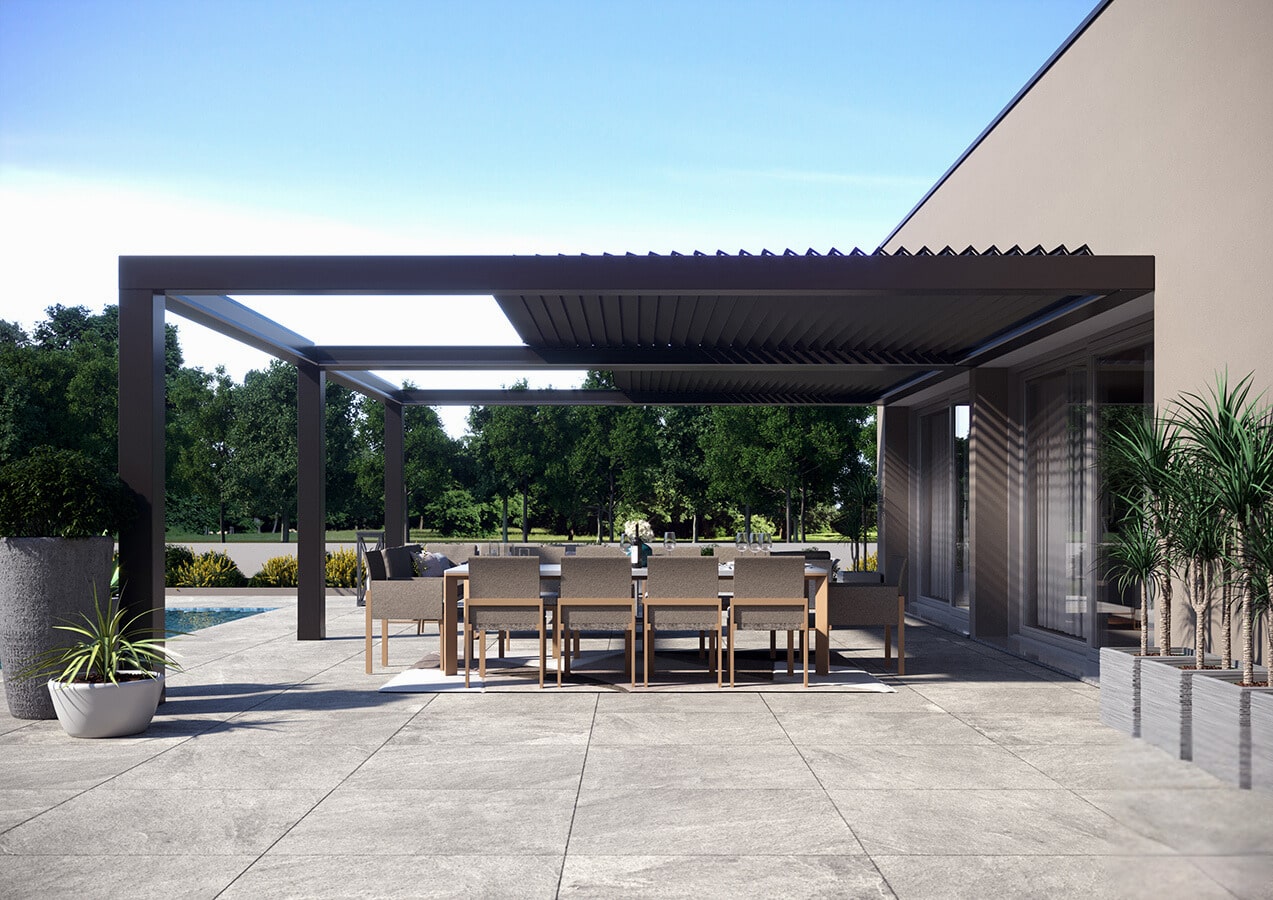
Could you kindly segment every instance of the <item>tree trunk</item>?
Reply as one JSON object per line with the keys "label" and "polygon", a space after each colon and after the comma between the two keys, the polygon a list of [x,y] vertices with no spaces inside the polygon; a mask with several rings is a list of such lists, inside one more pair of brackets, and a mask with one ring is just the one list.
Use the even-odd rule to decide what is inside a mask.
{"label": "tree trunk", "polygon": [[1221,644],[1220,653],[1224,669],[1232,668],[1232,619],[1233,581],[1235,574],[1230,566],[1225,565],[1222,587],[1221,630]]}
{"label": "tree trunk", "polygon": [[1243,627],[1242,684],[1251,684],[1254,679],[1254,619],[1255,573],[1248,570],[1246,589],[1242,607],[1243,611]]}
{"label": "tree trunk", "polygon": [[284,512],[281,517],[281,543],[287,543],[290,535],[288,514]]}
{"label": "tree trunk", "polygon": [[1164,578],[1162,592],[1159,602],[1158,619],[1158,631],[1157,638],[1160,654],[1164,656],[1170,655],[1172,645],[1171,630],[1172,625],[1171,616],[1173,590],[1171,574],[1169,572],[1168,577]]}
{"label": "tree trunk", "polygon": [[1195,633],[1194,637],[1195,665],[1199,670],[1203,667],[1205,659],[1205,638],[1206,630],[1204,624],[1209,605],[1210,571],[1213,564],[1209,562],[1204,564],[1199,562],[1195,564],[1194,579],[1194,588],[1192,603],[1195,613]]}
{"label": "tree trunk", "polygon": [[529,540],[529,525],[527,517],[527,493],[524,489],[522,492],[522,509],[521,513],[522,525],[522,542],[526,544]]}
{"label": "tree trunk", "polygon": [[1148,620],[1148,582],[1141,582],[1140,590],[1141,594],[1141,609],[1142,609],[1140,634],[1141,639],[1140,650],[1140,655],[1145,656],[1149,655],[1149,644],[1148,635],[1149,631]]}
{"label": "tree trunk", "polygon": [[790,540],[792,528],[792,508],[791,491],[789,487],[785,489],[785,524],[783,536],[784,540]]}
{"label": "tree trunk", "polygon": [[502,499],[502,543],[508,543],[508,499],[505,495]]}
{"label": "tree trunk", "polygon": [[221,543],[226,543],[225,510],[225,504],[222,500],[219,505],[219,530]]}
{"label": "tree trunk", "polygon": [[696,544],[698,541],[697,522],[698,518],[697,513],[694,513],[692,517],[692,542]]}

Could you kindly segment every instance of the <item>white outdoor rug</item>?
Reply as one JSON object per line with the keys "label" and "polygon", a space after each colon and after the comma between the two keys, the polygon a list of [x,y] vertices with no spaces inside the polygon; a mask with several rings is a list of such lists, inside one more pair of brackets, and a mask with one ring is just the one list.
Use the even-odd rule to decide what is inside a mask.
{"label": "white outdoor rug", "polygon": [[[717,690],[715,676],[690,653],[668,655],[656,654],[654,670],[648,689],[638,682],[636,692],[700,692]],[[623,659],[621,652],[586,652],[572,663],[572,674],[563,678],[563,690],[575,692],[632,691],[631,685],[622,673]],[[510,655],[504,658],[488,658],[486,680],[480,679],[476,665],[472,670],[468,692],[538,690],[538,658]],[[453,676],[445,676],[438,667],[436,654],[430,654],[410,668],[396,675],[378,689],[383,692],[465,692],[463,667]],[[863,670],[854,667],[833,665],[831,672],[824,676],[811,672],[807,691],[893,693],[895,689]],[[787,676],[785,659],[781,657],[772,663],[772,672],[757,673],[755,659],[748,661],[754,671],[738,670],[735,691],[768,692],[804,691],[802,667]],[[550,658],[545,673],[545,689],[556,690],[556,661]],[[722,689],[729,689],[727,657]]]}

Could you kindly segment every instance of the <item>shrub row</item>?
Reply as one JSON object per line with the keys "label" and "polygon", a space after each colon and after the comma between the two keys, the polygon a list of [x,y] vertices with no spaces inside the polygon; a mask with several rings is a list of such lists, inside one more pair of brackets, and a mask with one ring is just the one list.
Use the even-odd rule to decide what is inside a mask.
{"label": "shrub row", "polygon": [[[255,575],[248,579],[224,552],[209,551],[197,556],[186,546],[170,545],[165,547],[165,585],[172,587],[296,587],[298,582],[298,564],[295,556],[285,555],[269,558]],[[356,587],[356,555],[353,550],[341,549],[326,555],[326,584],[330,587]]]}

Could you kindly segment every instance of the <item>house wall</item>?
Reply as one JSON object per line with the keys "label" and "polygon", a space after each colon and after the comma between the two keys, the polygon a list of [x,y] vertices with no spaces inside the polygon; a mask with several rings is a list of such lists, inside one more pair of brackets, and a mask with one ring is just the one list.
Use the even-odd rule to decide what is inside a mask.
{"label": "house wall", "polygon": [[1236,376],[1253,370],[1260,387],[1273,386],[1273,317],[1269,309],[1273,264],[1273,3],[1238,0],[1114,0],[885,244],[886,248],[952,247],[1089,245],[1096,254],[1149,254],[1156,257],[1155,326],[1155,394],[1159,404],[1183,392],[1204,389],[1225,366]]}
{"label": "house wall", "polygon": [[[1254,371],[1257,390],[1273,390],[1273,311],[1269,302],[1273,265],[1273,3],[1226,0],[1205,4],[1190,0],[1113,0],[1097,12],[1082,32],[885,241],[886,250],[953,247],[1087,246],[1100,255],[1149,254],[1157,261],[1152,305],[1155,401],[1160,407],[1184,392],[1204,391],[1225,367],[1235,377]],[[1017,630],[1015,596],[1021,589],[1020,572],[1013,569],[1014,523],[1029,513],[1010,497],[983,495],[985,462],[1004,467],[1011,461],[993,444],[980,443],[974,457],[973,598],[969,627],[975,635],[992,639]],[[1013,384],[986,375],[974,379],[973,399],[998,408],[1000,401],[1018,402]],[[1192,641],[1192,618],[1183,603],[1175,618],[1175,641]],[[1020,409],[994,408],[998,422],[1011,426]],[[1038,347],[1034,355],[1047,359],[1050,349]],[[887,409],[896,420],[907,410]]]}

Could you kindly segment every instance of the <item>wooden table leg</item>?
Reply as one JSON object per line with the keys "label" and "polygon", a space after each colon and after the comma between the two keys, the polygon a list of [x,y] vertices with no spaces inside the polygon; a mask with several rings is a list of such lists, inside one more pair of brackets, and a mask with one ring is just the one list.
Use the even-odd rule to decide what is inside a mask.
{"label": "wooden table leg", "polygon": [[443,618],[440,628],[440,668],[443,674],[453,676],[457,671],[457,649],[458,603],[460,578],[458,576],[444,575],[444,599]]}
{"label": "wooden table leg", "polygon": [[818,675],[829,675],[830,662],[829,657],[829,609],[828,588],[829,576],[825,575],[816,581],[815,602],[816,606],[815,623],[816,636],[815,641],[815,667]]}

